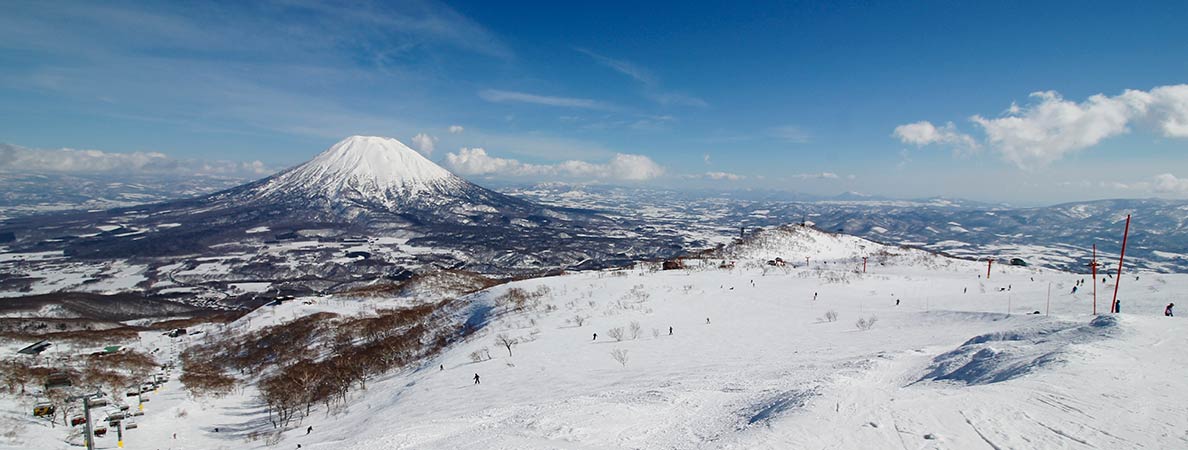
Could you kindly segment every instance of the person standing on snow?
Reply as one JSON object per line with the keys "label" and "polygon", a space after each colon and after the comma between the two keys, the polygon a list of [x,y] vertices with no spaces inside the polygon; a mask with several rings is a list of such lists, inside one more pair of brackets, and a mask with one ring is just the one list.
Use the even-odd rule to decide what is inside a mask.
{"label": "person standing on snow", "polygon": [[1166,307],[1164,313],[1165,317],[1173,317],[1173,311],[1174,303],[1169,303]]}
{"label": "person standing on snow", "polygon": [[474,377],[474,384],[480,384],[480,378],[478,374],[476,373]]}
{"label": "person standing on snow", "polygon": [[307,435],[309,435],[312,431],[312,426],[309,426],[307,429]]}

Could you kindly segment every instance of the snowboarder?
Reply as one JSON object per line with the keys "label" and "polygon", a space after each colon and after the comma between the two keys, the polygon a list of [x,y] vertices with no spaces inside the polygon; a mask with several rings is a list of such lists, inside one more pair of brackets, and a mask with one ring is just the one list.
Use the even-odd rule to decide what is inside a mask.
{"label": "snowboarder", "polygon": [[474,384],[480,384],[480,378],[478,374],[476,373],[474,376]]}
{"label": "snowboarder", "polygon": [[673,335],[673,327],[670,326],[669,329],[669,334],[670,336]]}
{"label": "snowboarder", "polygon": [[309,435],[312,431],[313,427],[311,426],[310,425],[307,429],[307,435]]}
{"label": "snowboarder", "polygon": [[595,333],[597,332],[593,333],[593,339],[591,340],[596,340],[597,338],[597,333]]}
{"label": "snowboarder", "polygon": [[1164,313],[1165,317],[1173,317],[1173,311],[1174,303],[1169,303],[1166,307]]}

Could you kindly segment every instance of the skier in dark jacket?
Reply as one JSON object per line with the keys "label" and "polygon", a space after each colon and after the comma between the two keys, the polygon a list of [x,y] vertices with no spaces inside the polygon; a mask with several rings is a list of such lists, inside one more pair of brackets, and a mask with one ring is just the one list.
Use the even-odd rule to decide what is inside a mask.
{"label": "skier in dark jacket", "polygon": [[478,374],[476,373],[474,377],[474,384],[480,384],[480,378]]}
{"label": "skier in dark jacket", "polygon": [[1164,313],[1166,317],[1173,317],[1173,311],[1174,303],[1169,303],[1166,307]]}

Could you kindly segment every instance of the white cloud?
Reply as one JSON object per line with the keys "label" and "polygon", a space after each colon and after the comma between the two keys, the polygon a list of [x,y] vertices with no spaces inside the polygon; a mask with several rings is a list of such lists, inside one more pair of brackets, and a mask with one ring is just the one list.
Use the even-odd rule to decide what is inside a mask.
{"label": "white cloud", "polygon": [[809,133],[799,126],[793,125],[785,125],[783,126],[775,127],[768,130],[768,134],[776,138],[789,143],[800,144],[804,144],[810,142],[811,139]]}
{"label": "white cloud", "polygon": [[616,154],[607,163],[594,163],[577,160],[571,160],[553,164],[531,164],[512,159],[490,156],[483,148],[462,148],[456,153],[448,153],[446,162],[450,169],[461,175],[493,175],[515,177],[559,177],[609,179],[628,181],[644,181],[660,177],[664,172],[664,168],[645,155]]}
{"label": "white cloud", "polygon": [[453,125],[449,126],[448,130],[450,134],[460,134],[464,131],[464,127],[460,125]]}
{"label": "white cloud", "polygon": [[820,173],[803,173],[791,175],[790,178],[797,179],[838,179],[839,177],[836,173],[828,172],[822,172]]}
{"label": "white cloud", "polygon": [[213,175],[252,178],[275,172],[260,161],[241,162],[229,161],[207,161],[188,159],[177,159],[160,152],[141,152],[119,153],[98,150],[56,149],[33,149],[7,144],[0,144],[0,171],[35,172],[102,173],[147,173],[195,175]]}
{"label": "white cloud", "polygon": [[435,145],[438,140],[436,137],[424,133],[420,133],[412,137],[411,141],[414,147],[423,155],[427,157],[431,156],[435,149]]}
{"label": "white cloud", "polygon": [[[1075,152],[1097,145],[1106,139],[1128,133],[1134,124],[1145,125],[1170,138],[1188,138],[1188,84],[1155,87],[1149,91],[1127,90],[1117,96],[1094,95],[1081,102],[1067,100],[1055,91],[1034,92],[1030,96],[1032,103],[1022,106],[1013,103],[1001,117],[991,118],[975,115],[969,119],[984,131],[986,145],[1000,154],[1005,159],[1021,168],[1042,167]],[[977,143],[969,136],[958,132],[951,123],[940,129],[925,121],[896,127],[894,135],[904,142],[918,145],[945,144],[960,148],[970,148]]]}
{"label": "white cloud", "polygon": [[971,151],[978,147],[977,143],[971,136],[958,132],[955,125],[951,122],[939,128],[927,120],[914,123],[897,126],[892,134],[904,143],[919,146],[924,146],[934,144],[943,144],[952,146],[959,151]]}
{"label": "white cloud", "polygon": [[703,178],[714,180],[718,180],[737,181],[745,179],[747,177],[740,175],[726,172],[722,172],[708,172],[702,175]]}
{"label": "white cloud", "polygon": [[478,92],[482,99],[495,103],[514,102],[534,104],[549,106],[604,110],[614,110],[613,106],[600,101],[589,99],[540,95],[522,92],[489,89]]}
{"label": "white cloud", "polygon": [[1166,173],[1153,176],[1152,189],[1155,193],[1169,194],[1188,195],[1188,178],[1179,178],[1169,173]]}

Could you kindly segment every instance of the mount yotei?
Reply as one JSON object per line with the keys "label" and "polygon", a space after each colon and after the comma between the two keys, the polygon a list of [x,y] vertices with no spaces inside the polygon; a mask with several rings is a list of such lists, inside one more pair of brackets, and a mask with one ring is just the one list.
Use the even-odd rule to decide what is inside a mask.
{"label": "mount yotei", "polygon": [[278,279],[291,289],[321,291],[364,285],[385,279],[403,279],[428,269],[452,268],[492,275],[528,274],[567,268],[592,268],[675,254],[683,248],[678,232],[618,218],[612,219],[588,210],[544,206],[480,187],[452,174],[393,138],[354,136],[341,141],[308,162],[270,177],[198,198],[126,208],[13,218],[0,224],[0,252],[18,265],[0,276],[0,290],[11,296],[66,290],[103,292],[133,287],[149,291],[184,292],[214,290],[224,297],[253,290],[280,288]]}

